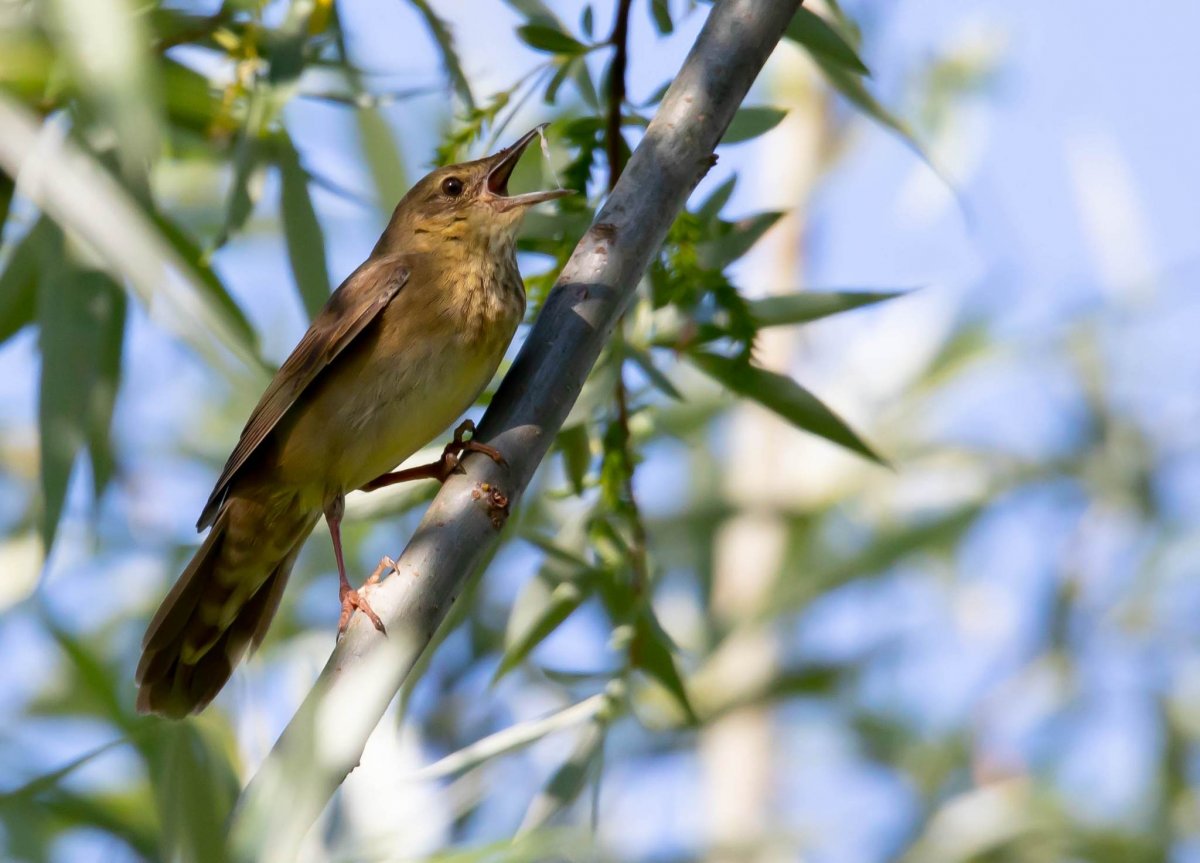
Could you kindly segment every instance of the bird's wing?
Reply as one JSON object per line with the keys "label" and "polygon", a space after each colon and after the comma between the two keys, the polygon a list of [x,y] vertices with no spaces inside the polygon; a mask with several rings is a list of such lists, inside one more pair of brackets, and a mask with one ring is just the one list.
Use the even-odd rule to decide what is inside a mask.
{"label": "bird's wing", "polygon": [[339,355],[388,304],[409,279],[410,271],[399,259],[393,257],[368,261],[351,274],[331,296],[295,349],[276,373],[250,417],[197,523],[197,529],[202,530],[213,522],[233,477],[322,370]]}

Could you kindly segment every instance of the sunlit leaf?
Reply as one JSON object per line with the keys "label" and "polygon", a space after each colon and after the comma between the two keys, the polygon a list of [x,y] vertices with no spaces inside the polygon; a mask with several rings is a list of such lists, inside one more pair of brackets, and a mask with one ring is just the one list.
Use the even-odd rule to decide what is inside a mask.
{"label": "sunlit leaf", "polygon": [[559,54],[580,54],[587,50],[586,46],[565,32],[554,27],[540,24],[527,24],[517,28],[517,34],[522,41],[536,50],[548,53]]}
{"label": "sunlit leaf", "polygon": [[296,285],[309,318],[313,318],[328,299],[331,291],[326,258],[324,236],[313,206],[308,187],[308,178],[301,165],[299,155],[289,139],[285,137],[277,144],[276,153],[281,175],[281,212],[289,261]]}
{"label": "sunlit leaf", "polygon": [[120,144],[116,151],[124,175],[140,187],[145,183],[147,166],[158,156],[160,97],[147,47],[150,43],[134,4],[128,0],[53,0],[50,9],[76,84],[87,97],[98,115],[111,128]]}
{"label": "sunlit leaf", "polygon": [[721,140],[721,144],[733,144],[749,140],[768,132],[780,123],[787,114],[786,110],[760,106],[751,106],[738,109]]}
{"label": "sunlit leaf", "polygon": [[356,112],[358,128],[362,148],[371,177],[377,200],[385,211],[390,211],[405,193],[408,185],[406,170],[392,130],[380,111],[374,108],[365,108]]}
{"label": "sunlit leaf", "polygon": [[819,16],[802,5],[797,11],[784,35],[802,45],[814,56],[843,67],[853,73],[861,75],[869,75],[869,70],[859,57],[853,47],[846,42],[839,33]]}
{"label": "sunlit leaf", "polygon": [[700,369],[736,394],[752,399],[778,414],[796,426],[842,446],[879,464],[886,464],[845,422],[806,389],[788,377],[727,357],[705,352],[695,352],[687,356]]}
{"label": "sunlit leaf", "polygon": [[445,22],[435,14],[427,0],[409,0],[425,22],[438,48],[444,68],[456,92],[466,108],[472,111],[475,107],[475,101],[468,81],[462,69],[451,33]]}

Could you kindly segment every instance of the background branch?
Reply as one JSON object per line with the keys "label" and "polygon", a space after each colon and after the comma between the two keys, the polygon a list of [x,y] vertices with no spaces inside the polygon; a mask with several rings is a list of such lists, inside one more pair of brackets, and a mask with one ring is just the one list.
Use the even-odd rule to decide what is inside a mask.
{"label": "background branch", "polygon": [[725,0],[715,5],[692,50],[604,207],[568,262],[517,359],[480,424],[479,437],[501,449],[509,461],[506,469],[474,457],[465,463],[466,473],[450,478],[432,504],[398,563],[397,573],[371,594],[372,605],[387,622],[390,636],[384,640],[356,619],[240,801],[232,831],[239,860],[291,860],[303,837],[362,754],[367,739],[456,597],[498,540],[497,513],[488,492],[498,487],[513,501],[522,493],[549,447],[643,273],[691,191],[712,164],[712,153],[753,81],[800,4],[775,0]]}

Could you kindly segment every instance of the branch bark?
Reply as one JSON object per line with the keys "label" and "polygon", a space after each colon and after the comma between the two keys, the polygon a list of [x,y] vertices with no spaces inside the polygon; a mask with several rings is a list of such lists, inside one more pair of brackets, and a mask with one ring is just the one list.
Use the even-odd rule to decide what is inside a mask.
{"label": "branch bark", "polygon": [[360,616],[355,619],[307,697],[242,795],[231,829],[236,860],[292,861],[304,836],[363,753],[367,739],[452,604],[500,538],[493,490],[500,489],[513,503],[525,489],[577,397],[588,374],[676,215],[713,162],[713,151],[751,85],[800,4],[798,0],[719,0],[616,186],[562,272],[524,346],[480,423],[478,438],[500,449],[509,461],[505,468],[477,455],[464,462],[465,473],[451,477],[437,495],[397,564],[397,572],[371,592],[371,604],[387,624],[389,637],[380,637]]}

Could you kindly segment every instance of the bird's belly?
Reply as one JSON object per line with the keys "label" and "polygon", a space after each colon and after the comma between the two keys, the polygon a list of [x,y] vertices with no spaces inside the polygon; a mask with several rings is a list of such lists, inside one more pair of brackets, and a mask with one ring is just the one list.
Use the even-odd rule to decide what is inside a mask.
{"label": "bird's belly", "polygon": [[319,386],[298,410],[281,442],[278,466],[281,472],[324,496],[331,492],[352,490],[390,470],[438,436],[471,405],[495,372],[508,341],[470,344],[433,336],[408,342],[399,361],[391,351],[368,351],[348,359],[344,372],[332,377],[337,384]]}

